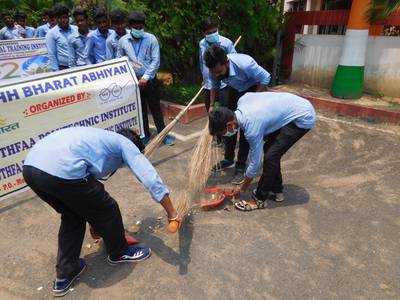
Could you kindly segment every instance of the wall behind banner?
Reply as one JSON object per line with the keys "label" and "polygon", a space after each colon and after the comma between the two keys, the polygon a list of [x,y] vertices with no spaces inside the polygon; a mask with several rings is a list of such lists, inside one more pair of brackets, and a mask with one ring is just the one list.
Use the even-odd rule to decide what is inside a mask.
{"label": "wall behind banner", "polygon": [[7,40],[0,41],[0,81],[2,80],[15,78],[37,74],[44,73],[51,71],[47,54],[46,42],[44,38],[35,38],[31,39]]}
{"label": "wall behind banner", "polygon": [[124,127],[136,128],[143,132],[140,96],[137,79],[127,60],[123,58],[109,61],[99,64],[33,76],[15,80],[5,80],[0,83],[0,201],[26,188],[22,173],[23,162],[28,152],[36,142],[52,132],[65,128],[79,126],[96,127],[114,131]]}
{"label": "wall behind banner", "polygon": [[[344,39],[344,35],[306,35],[296,34],[296,45],[292,67],[291,82],[302,83],[325,88],[330,88],[340,59]],[[364,90],[368,93],[393,97],[400,97],[400,38],[387,36],[370,36],[368,42],[365,69],[365,83]]]}

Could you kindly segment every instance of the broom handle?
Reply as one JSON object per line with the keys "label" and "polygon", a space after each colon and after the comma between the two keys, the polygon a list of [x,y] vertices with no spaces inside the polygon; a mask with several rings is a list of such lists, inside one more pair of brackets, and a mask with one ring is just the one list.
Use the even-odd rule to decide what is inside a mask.
{"label": "broom handle", "polygon": [[[187,105],[174,119],[174,121],[179,121],[179,120],[187,111],[194,102],[198,97],[204,89],[204,84],[199,90],[197,93],[191,100]],[[242,37],[243,36],[239,36],[235,42],[234,45],[235,48],[240,41]]]}

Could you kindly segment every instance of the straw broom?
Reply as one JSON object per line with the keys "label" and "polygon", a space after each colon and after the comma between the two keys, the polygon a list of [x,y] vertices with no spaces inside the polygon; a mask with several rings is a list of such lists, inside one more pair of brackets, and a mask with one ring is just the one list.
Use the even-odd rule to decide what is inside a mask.
{"label": "straw broom", "polygon": [[[154,152],[161,144],[165,138],[182,116],[187,112],[190,107],[195,101],[204,89],[204,84],[197,93],[191,100],[188,104],[174,119],[146,146],[144,155],[148,158],[152,157],[151,156]],[[239,36],[237,40],[235,41],[234,46],[235,48],[237,45],[240,41],[242,37],[243,36]]]}
{"label": "straw broom", "polygon": [[[177,195],[175,204],[178,215],[182,220],[187,216],[191,209],[191,200],[194,194],[200,191],[205,185],[211,173],[212,166],[215,160],[218,160],[218,154],[215,148],[213,151],[212,142],[213,138],[208,131],[208,121],[192,154],[192,158],[189,165],[189,180],[187,189]],[[149,158],[160,145],[171,130],[179,120],[188,110],[204,89],[204,84],[183,110],[152,140],[148,146],[146,146],[144,155]],[[172,233],[176,232],[179,228],[180,224],[178,221],[174,220],[169,222],[167,230]],[[240,35],[234,44],[235,48],[241,39]]]}

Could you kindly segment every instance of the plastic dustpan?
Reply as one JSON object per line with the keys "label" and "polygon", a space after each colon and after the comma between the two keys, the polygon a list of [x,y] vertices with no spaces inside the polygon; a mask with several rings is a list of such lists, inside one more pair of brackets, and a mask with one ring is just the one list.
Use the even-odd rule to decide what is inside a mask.
{"label": "plastic dustpan", "polygon": [[229,197],[233,195],[232,192],[228,192],[223,189],[216,187],[211,187],[213,188],[208,188],[204,189],[201,195],[200,205],[202,208],[209,207],[214,207],[220,205],[227,198],[225,197]]}

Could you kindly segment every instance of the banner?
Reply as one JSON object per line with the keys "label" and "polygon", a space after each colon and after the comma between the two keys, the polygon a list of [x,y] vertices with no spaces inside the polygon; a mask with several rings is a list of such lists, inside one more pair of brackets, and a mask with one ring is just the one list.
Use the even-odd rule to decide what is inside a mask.
{"label": "banner", "polygon": [[28,152],[36,142],[52,132],[64,128],[78,126],[96,127],[114,131],[124,127],[138,128],[143,137],[143,129],[140,96],[137,79],[134,72],[126,58],[112,60],[99,64],[12,80],[0,81],[0,201],[26,187],[22,174],[23,162]]}
{"label": "banner", "polygon": [[31,75],[48,72],[51,71],[47,55],[46,40],[43,38],[34,38],[30,39],[4,40],[0,40],[0,80],[4,79],[8,79]]}

